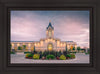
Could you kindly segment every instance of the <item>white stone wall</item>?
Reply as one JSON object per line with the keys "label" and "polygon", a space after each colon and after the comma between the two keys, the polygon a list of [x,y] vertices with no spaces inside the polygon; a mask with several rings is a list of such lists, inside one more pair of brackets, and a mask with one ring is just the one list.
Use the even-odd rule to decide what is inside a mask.
{"label": "white stone wall", "polygon": [[37,42],[11,42],[12,46],[12,49],[15,49],[16,46],[18,50],[18,46],[21,46],[26,45],[27,50],[30,51],[31,51],[31,47],[32,49],[35,45],[35,50],[38,51],[43,51],[48,50],[47,47],[49,43],[52,43],[53,45],[53,50],[56,51],[65,51],[66,49],[66,44],[67,46],[67,50],[69,50],[71,46],[75,47],[75,50],[77,48],[77,44],[74,42],[64,42],[63,40],[63,42],[59,40],[55,39],[51,38],[53,39],[44,39]]}

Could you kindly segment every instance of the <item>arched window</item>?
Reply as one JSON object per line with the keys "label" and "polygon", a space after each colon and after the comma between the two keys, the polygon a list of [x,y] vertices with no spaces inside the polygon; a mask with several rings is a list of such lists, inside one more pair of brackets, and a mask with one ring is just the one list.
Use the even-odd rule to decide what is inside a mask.
{"label": "arched window", "polygon": [[53,47],[54,46],[50,43],[49,45],[48,43],[48,50],[51,51],[52,51]]}
{"label": "arched window", "polygon": [[51,29],[50,31],[49,29],[49,37],[51,37],[52,33]]}

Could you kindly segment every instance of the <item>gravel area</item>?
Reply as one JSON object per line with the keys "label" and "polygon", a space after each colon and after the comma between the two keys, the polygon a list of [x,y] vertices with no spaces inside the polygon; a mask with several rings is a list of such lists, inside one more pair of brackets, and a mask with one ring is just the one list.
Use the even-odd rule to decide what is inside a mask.
{"label": "gravel area", "polygon": [[76,58],[74,59],[60,60],[41,60],[27,59],[25,58],[25,54],[23,53],[18,53],[16,54],[11,54],[11,63],[25,63],[23,64],[28,63],[26,64],[33,63],[41,63],[39,64],[48,63],[68,63],[68,64],[72,63],[70,64],[75,63],[86,63],[84,64],[89,63],[89,55],[87,54],[86,56],[85,53],[76,53]]}

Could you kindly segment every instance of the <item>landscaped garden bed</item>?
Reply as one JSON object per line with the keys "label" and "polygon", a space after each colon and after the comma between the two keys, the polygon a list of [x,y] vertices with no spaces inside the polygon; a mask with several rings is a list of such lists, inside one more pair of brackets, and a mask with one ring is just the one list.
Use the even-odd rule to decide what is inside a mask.
{"label": "landscaped garden bed", "polygon": [[32,52],[24,52],[24,54],[30,53]]}
{"label": "landscaped garden bed", "polygon": [[16,53],[11,51],[10,54],[14,54]]}
{"label": "landscaped garden bed", "polygon": [[50,51],[52,52],[46,51],[42,52],[38,52],[34,51],[36,52],[26,53],[25,58],[28,59],[35,59],[48,60],[60,60],[73,59],[75,58],[75,54],[73,53],[69,53],[64,51],[64,52],[59,51],[61,52]]}

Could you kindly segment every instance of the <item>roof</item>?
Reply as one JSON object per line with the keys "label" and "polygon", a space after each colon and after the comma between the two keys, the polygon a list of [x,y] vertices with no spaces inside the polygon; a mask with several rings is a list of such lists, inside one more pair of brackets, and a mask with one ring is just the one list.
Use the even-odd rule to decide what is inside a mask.
{"label": "roof", "polygon": [[51,23],[50,21],[49,24],[47,28],[47,30],[50,26],[53,30],[54,28]]}
{"label": "roof", "polygon": [[[13,42],[40,42],[38,41],[10,41]],[[72,41],[63,41],[66,42],[74,42]]]}
{"label": "roof", "polygon": [[65,41],[68,42],[74,42],[72,41]]}
{"label": "roof", "polygon": [[37,41],[10,41],[13,42],[39,42]]}

